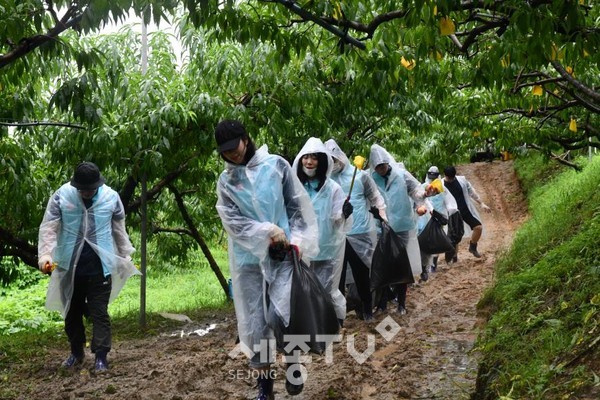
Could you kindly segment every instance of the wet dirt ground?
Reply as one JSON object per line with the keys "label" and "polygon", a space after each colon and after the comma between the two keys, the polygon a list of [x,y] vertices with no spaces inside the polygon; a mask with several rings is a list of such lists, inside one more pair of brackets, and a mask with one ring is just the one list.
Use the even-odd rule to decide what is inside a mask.
{"label": "wet dirt ground", "polygon": [[[279,356],[276,366],[275,399],[316,399],[468,399],[475,386],[478,358],[475,341],[486,318],[475,308],[484,291],[494,281],[494,266],[497,256],[510,245],[514,231],[526,218],[526,205],[513,170],[512,161],[489,163],[475,163],[457,167],[458,173],[466,176],[491,208],[491,213],[481,213],[485,231],[478,247],[484,257],[477,259],[467,251],[468,238],[463,238],[458,257],[458,262],[450,266],[441,260],[437,270],[428,281],[409,289],[406,315],[398,315],[391,304],[387,312],[376,314],[374,321],[367,323],[357,319],[352,311],[347,318],[340,342],[334,344],[329,355],[309,355],[306,365],[307,379],[303,393],[293,398],[286,393],[284,364]],[[49,350],[45,356],[47,369],[37,371],[28,369],[27,365],[15,366],[19,379],[0,383],[10,385],[18,399],[168,399],[172,400],[213,399],[254,399],[256,394],[256,381],[243,355],[232,358],[230,352],[235,348],[236,328],[234,312],[230,312],[183,325],[176,331],[164,332],[149,339],[115,342],[109,357],[111,368],[109,372],[98,376],[93,373],[93,359],[89,354],[82,369],[66,373],[59,366],[65,350]]]}

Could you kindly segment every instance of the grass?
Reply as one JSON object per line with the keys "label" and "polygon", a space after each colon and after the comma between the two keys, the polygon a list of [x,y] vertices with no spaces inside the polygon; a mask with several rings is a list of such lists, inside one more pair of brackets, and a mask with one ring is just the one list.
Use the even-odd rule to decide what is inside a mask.
{"label": "grass", "polygon": [[[524,224],[516,235],[511,250],[496,264],[497,283],[486,293],[478,305],[490,314],[489,321],[477,344],[484,356],[480,367],[480,384],[476,399],[492,398],[519,399],[556,399],[569,398],[587,391],[599,383],[594,370],[597,366],[592,360],[600,358],[597,342],[600,329],[600,189],[598,178],[600,171],[600,158],[596,157],[581,173],[570,170],[557,171],[555,176],[547,175],[538,186],[528,186],[531,219]],[[524,162],[517,163],[518,173],[540,170]]]}
{"label": "grass", "polygon": [[[202,319],[208,313],[217,310],[229,310],[233,307],[228,300],[215,275],[200,253],[191,257],[193,267],[181,268],[176,267],[156,269],[149,267],[146,283],[146,328],[140,327],[140,276],[133,277],[129,280],[117,299],[109,307],[115,340],[124,340],[148,336],[182,324],[178,322],[163,318],[159,314],[163,312],[184,314],[194,320]],[[24,289],[5,290],[0,302],[0,382],[6,365],[37,357],[48,348],[68,347],[63,330],[63,321],[58,312],[50,312],[44,309],[46,291],[49,279],[43,278],[39,282]],[[218,249],[212,253],[219,265],[225,267],[223,274],[228,277],[226,251]]]}

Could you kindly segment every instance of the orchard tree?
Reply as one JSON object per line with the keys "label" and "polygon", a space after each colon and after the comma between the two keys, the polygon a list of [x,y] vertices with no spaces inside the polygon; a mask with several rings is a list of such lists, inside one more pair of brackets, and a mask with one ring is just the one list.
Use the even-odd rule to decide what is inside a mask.
{"label": "orchard tree", "polygon": [[[204,241],[220,233],[214,207],[214,182],[221,165],[213,150],[212,126],[224,116],[243,119],[258,141],[291,160],[308,136],[334,137],[348,153],[366,153],[372,141],[379,141],[415,172],[432,163],[458,163],[482,141],[493,138],[508,151],[524,143],[552,155],[590,145],[598,147],[599,11],[589,3],[576,1],[306,1],[153,1],[143,0],[41,1],[29,0],[0,10],[4,23],[0,30],[0,104],[1,192],[0,255],[36,266],[36,233],[46,199],[58,185],[68,179],[74,165],[85,158],[98,163],[127,206],[130,228],[139,228],[140,178],[148,179],[151,205],[149,212],[153,235],[165,256],[184,255],[188,246],[198,246],[211,258]],[[146,22],[162,23],[167,19],[176,24],[185,54],[183,66],[178,64],[165,34],[156,32],[151,39],[150,69],[144,75],[139,67],[140,37],[126,30],[110,36],[90,37],[107,23],[123,21],[127,13],[143,17]]]}

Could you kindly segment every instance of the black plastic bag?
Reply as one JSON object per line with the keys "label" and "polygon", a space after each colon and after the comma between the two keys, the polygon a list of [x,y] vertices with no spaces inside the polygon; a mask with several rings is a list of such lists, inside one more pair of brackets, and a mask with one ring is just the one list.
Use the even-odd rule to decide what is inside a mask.
{"label": "black plastic bag", "polygon": [[423,253],[430,254],[436,254],[443,253],[454,250],[454,245],[443,229],[442,225],[436,216],[432,216],[422,232],[419,234],[418,238],[420,249]]}
{"label": "black plastic bag", "polygon": [[362,302],[358,293],[355,283],[352,283],[347,286],[346,301],[346,311],[349,312],[355,310],[358,312],[362,312]]}
{"label": "black plastic bag", "polygon": [[325,351],[326,343],[316,341],[316,335],[336,335],[339,331],[339,325],[333,302],[330,294],[321,284],[313,270],[298,258],[296,252],[291,250],[294,265],[290,298],[290,320],[287,328],[281,323],[274,330],[278,348],[283,349],[288,344],[284,339],[284,335],[307,335],[311,338],[307,343],[313,353],[321,354]]}
{"label": "black plastic bag", "polygon": [[414,279],[409,259],[404,241],[391,228],[386,222],[381,223],[382,233],[378,241],[373,254],[371,270],[371,289],[374,290],[390,285],[401,283],[414,283]]}
{"label": "black plastic bag", "polygon": [[461,215],[458,211],[449,216],[448,223],[448,236],[454,245],[460,243],[464,234],[464,223]]}

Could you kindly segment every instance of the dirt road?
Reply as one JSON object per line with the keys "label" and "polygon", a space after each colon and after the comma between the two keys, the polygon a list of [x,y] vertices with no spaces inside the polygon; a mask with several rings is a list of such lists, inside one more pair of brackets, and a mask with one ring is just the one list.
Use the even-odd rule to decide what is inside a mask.
{"label": "dirt road", "polygon": [[[483,213],[484,235],[478,246],[483,258],[477,259],[467,252],[468,238],[461,243],[458,263],[448,267],[443,261],[429,281],[409,290],[406,316],[391,312],[376,315],[373,323],[360,322],[352,312],[348,317],[341,342],[334,345],[330,357],[312,356],[306,365],[308,377],[304,392],[292,398],[299,400],[310,399],[467,399],[474,388],[477,368],[477,352],[472,350],[480,328],[485,321],[477,314],[476,305],[483,292],[494,280],[494,266],[497,255],[510,244],[513,233],[526,217],[526,206],[510,162],[495,161],[491,163],[476,163],[458,167],[458,173],[467,177],[492,209],[490,214]],[[253,399],[256,393],[255,380],[247,368],[244,357],[231,358],[229,354],[234,347],[236,332],[234,314],[230,313],[190,324],[175,332],[167,332],[151,339],[116,343],[110,355],[111,369],[108,373],[97,377],[93,374],[91,357],[87,358],[84,368],[74,373],[61,371],[57,362],[65,353],[51,349],[47,362],[48,368],[43,372],[23,369],[21,379],[11,382],[19,399],[172,399]],[[284,387],[283,361],[277,361],[276,399],[291,399]],[[374,345],[369,346],[369,340],[374,340]]]}

